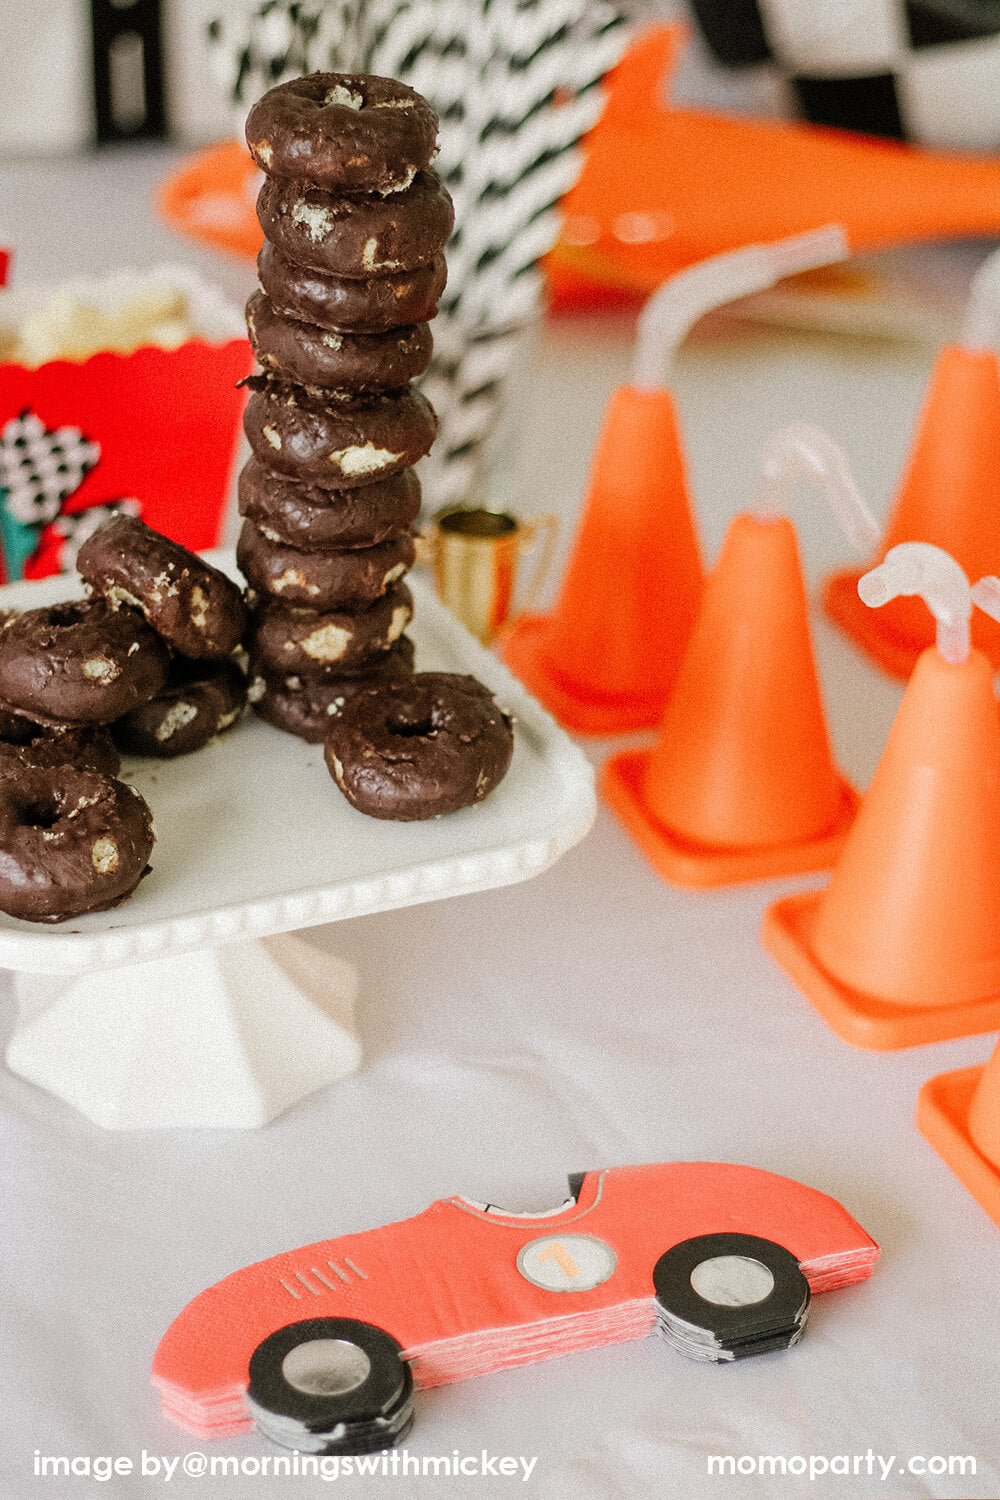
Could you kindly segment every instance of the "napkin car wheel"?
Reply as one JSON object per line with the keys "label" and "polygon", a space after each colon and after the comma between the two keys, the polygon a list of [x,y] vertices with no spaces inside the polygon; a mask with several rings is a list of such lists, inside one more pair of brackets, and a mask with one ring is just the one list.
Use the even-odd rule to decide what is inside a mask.
{"label": "napkin car wheel", "polygon": [[310,1453],[343,1454],[381,1451],[399,1441],[412,1425],[412,1374],[395,1339],[375,1325],[348,1318],[317,1318],[283,1326],[258,1345],[250,1359],[247,1404],[260,1429],[276,1443]]}
{"label": "napkin car wheel", "polygon": [[803,1333],[810,1303],[809,1285],[794,1255],[775,1242],[752,1235],[724,1233],[698,1236],[678,1243],[660,1257],[653,1270],[658,1332],[681,1353],[701,1360],[726,1361],[796,1344]]}

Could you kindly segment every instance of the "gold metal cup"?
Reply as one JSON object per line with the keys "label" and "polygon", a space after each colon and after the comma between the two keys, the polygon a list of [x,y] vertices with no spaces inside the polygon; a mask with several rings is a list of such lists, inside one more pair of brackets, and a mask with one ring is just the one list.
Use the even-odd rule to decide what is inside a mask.
{"label": "gold metal cup", "polygon": [[518,569],[523,556],[541,543],[530,581],[517,608],[518,615],[530,609],[551,563],[558,521],[554,515],[543,515],[524,521],[510,513],[475,507],[458,506],[446,508],[434,517],[421,549],[432,565],[436,591],[448,609],[484,644],[490,644],[504,625],[513,619]]}

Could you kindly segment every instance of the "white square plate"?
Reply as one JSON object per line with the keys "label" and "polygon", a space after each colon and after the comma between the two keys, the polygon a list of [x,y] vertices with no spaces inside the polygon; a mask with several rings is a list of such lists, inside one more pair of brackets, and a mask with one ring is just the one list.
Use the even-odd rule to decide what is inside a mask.
{"label": "white square plate", "polygon": [[[72,974],[275,933],[516,882],[539,874],[586,834],[595,816],[593,773],[584,756],[506,670],[443,607],[420,577],[410,580],[416,605],[413,628],[418,669],[475,673],[516,717],[514,758],[504,782],[480,805],[423,823],[384,822],[358,814],[338,791],[324,764],[322,746],[311,746],[252,717],[202,751],[171,761],[127,759],[121,774],[141,791],[153,810],[157,837],[150,874],[124,906],[49,928],[0,915],[0,965],[23,972]],[[42,606],[81,592],[75,580],[62,576],[0,589],[0,608]],[[209,554],[207,559],[238,578],[231,553]]]}

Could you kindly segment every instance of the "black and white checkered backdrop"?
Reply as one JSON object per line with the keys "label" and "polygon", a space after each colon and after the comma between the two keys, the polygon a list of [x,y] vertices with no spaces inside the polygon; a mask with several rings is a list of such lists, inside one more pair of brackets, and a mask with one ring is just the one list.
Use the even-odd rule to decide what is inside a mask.
{"label": "black and white checkered backdrop", "polygon": [[1000,151],[1000,0],[688,0],[698,26],[715,59],[731,68],[772,68],[788,81],[800,114],[809,121],[955,150]]}

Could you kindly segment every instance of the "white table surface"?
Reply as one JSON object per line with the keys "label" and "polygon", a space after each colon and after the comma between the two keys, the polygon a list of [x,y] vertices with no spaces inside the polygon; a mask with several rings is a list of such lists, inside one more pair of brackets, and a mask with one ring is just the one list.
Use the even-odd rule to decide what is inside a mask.
{"label": "white table surface", "polygon": [[[179,1455],[201,1446],[162,1421],[147,1375],[156,1340],[190,1296],[234,1268],[304,1242],[379,1225],[452,1193],[538,1210],[562,1199],[568,1170],[683,1157],[742,1161],[790,1175],[839,1197],[883,1246],[883,1260],[869,1285],[818,1299],[801,1347],[723,1369],[684,1362],[656,1340],[602,1350],[424,1393],[407,1449],[411,1455],[508,1454],[538,1457],[530,1484],[516,1479],[339,1479],[333,1493],[403,1496],[484,1490],[575,1500],[621,1497],[983,1497],[1000,1495],[996,1386],[1000,1234],[912,1126],[916,1089],[931,1074],[986,1059],[992,1037],[885,1055],[859,1053],[837,1040],[761,950],[756,937],[764,906],[793,881],[696,896],[662,885],[605,810],[591,835],[547,874],[526,885],[336,924],[315,937],[362,969],[363,1069],[258,1133],[107,1135],[5,1071],[0,1076],[0,1269],[4,1335],[0,1343],[0,1494],[7,1500],[98,1496],[331,1494],[323,1480],[52,1478],[33,1477],[34,1455]],[[793,418],[819,422],[846,446],[875,510],[884,511],[934,353],[930,348],[738,328],[684,350],[675,377],[707,555],[713,556],[730,513],[747,502],[756,454],[768,430]],[[20,281],[179,258],[208,268],[237,294],[249,288],[248,271],[177,242],[148,217],[148,193],[174,157],[158,151],[0,169],[0,236],[15,239]],[[556,510],[571,524],[606,396],[628,372],[628,325],[586,319],[549,326],[518,383],[497,481],[521,512]],[[836,742],[846,769],[863,785],[876,760],[900,695],[817,619],[817,640]],[[976,1478],[858,1477],[708,1479],[706,1454],[863,1455],[976,1455]],[[797,512],[809,574],[815,580],[846,551],[819,497],[803,495]],[[254,1433],[213,1450],[249,1458],[273,1451]]]}

